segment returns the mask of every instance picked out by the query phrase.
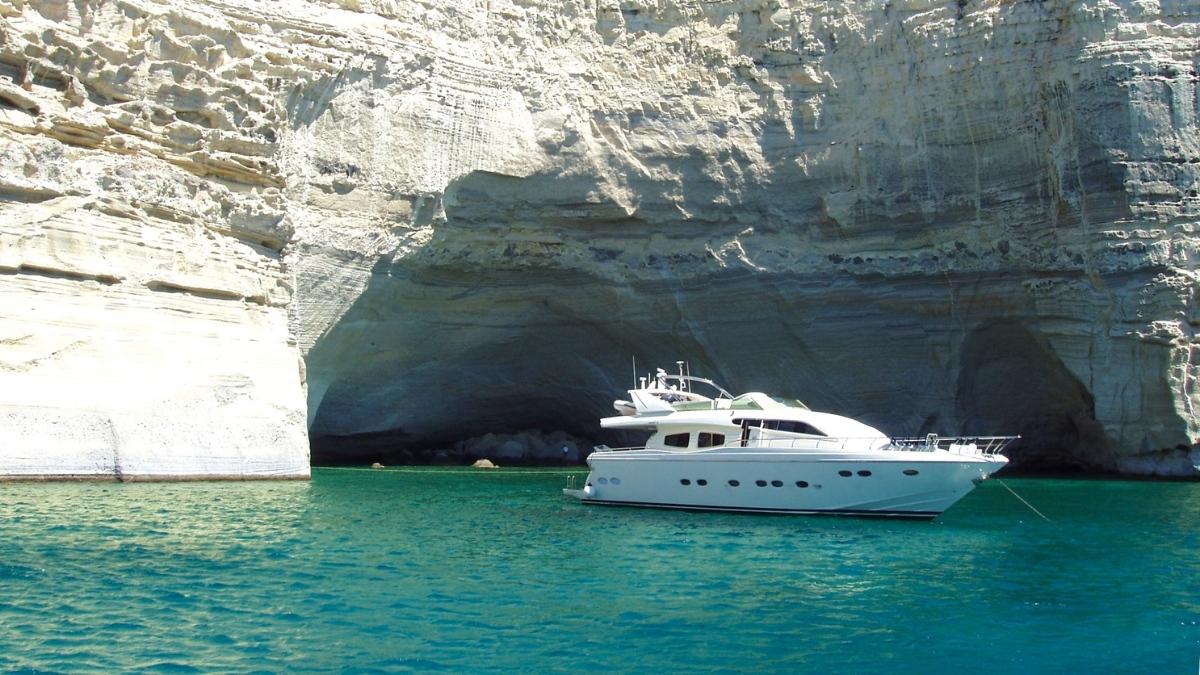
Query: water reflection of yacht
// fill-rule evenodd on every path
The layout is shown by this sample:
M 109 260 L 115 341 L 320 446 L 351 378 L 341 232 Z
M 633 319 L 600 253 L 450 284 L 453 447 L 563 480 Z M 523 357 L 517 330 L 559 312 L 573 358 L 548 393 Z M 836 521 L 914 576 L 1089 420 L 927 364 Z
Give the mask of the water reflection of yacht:
M 639 378 L 638 387 L 629 391 L 630 400 L 616 400 L 613 407 L 622 415 L 601 419 L 602 428 L 651 432 L 644 447 L 622 448 L 597 447 L 587 460 L 590 471 L 583 488 L 563 491 L 585 503 L 684 509 L 803 514 L 841 514 L 921 518 L 935 518 L 1009 461 L 999 452 L 1016 437 L 892 438 L 865 424 L 843 416 L 812 411 L 798 400 L 778 399 L 756 392 L 733 396 L 710 380 L 691 376 L 681 362 L 677 376 L 659 369 L 656 375 Z M 713 388 L 712 397 L 693 390 L 698 383 Z

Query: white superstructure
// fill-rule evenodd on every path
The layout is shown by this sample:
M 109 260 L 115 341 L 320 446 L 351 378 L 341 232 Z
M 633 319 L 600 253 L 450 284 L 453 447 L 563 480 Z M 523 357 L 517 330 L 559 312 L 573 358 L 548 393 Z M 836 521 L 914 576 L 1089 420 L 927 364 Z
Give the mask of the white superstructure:
M 563 491 L 587 503 L 686 509 L 806 514 L 821 513 L 926 518 L 936 517 L 1009 461 L 999 452 L 1016 437 L 980 437 L 897 439 L 850 418 L 810 410 L 800 401 L 777 399 L 755 391 L 735 397 L 708 380 L 689 376 L 681 362 L 678 376 L 659 370 L 629 391 L 630 400 L 613 402 L 620 415 L 601 419 L 602 428 L 650 431 L 645 447 L 612 449 L 601 445 L 587 459 L 590 471 L 583 488 Z M 692 391 L 694 383 L 710 384 L 717 392 L 713 398 Z

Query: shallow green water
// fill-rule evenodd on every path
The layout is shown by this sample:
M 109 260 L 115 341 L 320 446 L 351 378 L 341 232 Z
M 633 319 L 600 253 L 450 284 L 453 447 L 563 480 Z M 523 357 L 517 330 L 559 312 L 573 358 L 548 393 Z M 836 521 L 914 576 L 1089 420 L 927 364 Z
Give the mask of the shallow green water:
M 1200 484 L 1012 479 L 1007 482 L 1054 521 L 1042 522 L 992 480 L 935 522 L 707 514 L 582 506 L 559 495 L 567 472 L 358 471 L 317 469 L 311 483 L 85 484 L 0 484 L 0 670 L 342 670 L 837 671 L 941 672 L 962 669 L 1014 672 L 1108 671 L 1195 672 L 1200 654 Z

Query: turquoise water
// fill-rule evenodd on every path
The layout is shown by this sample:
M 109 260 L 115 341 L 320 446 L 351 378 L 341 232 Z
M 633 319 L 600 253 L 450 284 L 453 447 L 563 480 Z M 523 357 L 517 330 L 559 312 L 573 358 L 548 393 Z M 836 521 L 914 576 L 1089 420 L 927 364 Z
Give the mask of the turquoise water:
M 691 513 L 583 506 L 558 494 L 567 472 L 317 469 L 311 483 L 0 484 L 0 669 L 9 670 L 404 671 L 877 671 L 925 673 L 968 669 L 996 672 L 1196 672 L 1200 651 L 1200 484 L 1012 479 L 1006 482 L 1053 520 L 1041 521 L 992 480 L 935 522 Z

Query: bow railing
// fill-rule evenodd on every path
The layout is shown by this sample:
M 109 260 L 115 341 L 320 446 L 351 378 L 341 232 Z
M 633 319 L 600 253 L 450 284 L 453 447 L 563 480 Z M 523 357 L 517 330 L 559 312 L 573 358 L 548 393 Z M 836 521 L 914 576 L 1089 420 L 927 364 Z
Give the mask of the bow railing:
M 962 454 L 993 456 L 998 454 L 1010 444 L 1020 439 L 1022 436 L 969 436 L 941 437 L 935 434 L 929 434 L 923 437 L 891 438 L 891 444 L 895 449 L 913 451 L 927 451 L 940 450 Z

